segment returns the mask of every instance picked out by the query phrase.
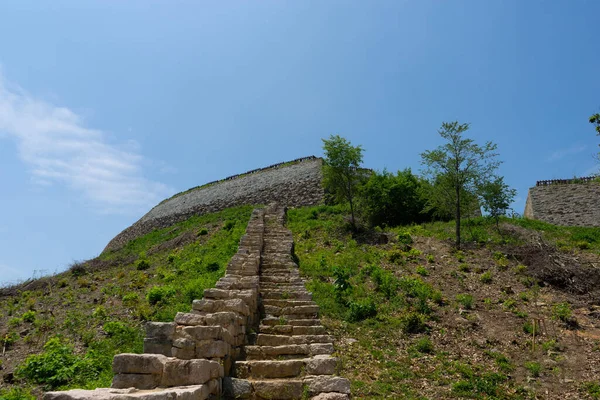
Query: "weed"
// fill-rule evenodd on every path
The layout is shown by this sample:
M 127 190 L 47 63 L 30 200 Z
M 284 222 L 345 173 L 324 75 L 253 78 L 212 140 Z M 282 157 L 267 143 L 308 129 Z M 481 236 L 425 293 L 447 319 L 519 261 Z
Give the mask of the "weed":
M 466 263 L 461 263 L 460 265 L 459 263 L 458 269 L 460 272 L 464 272 L 466 273 L 470 272 L 470 268 L 468 264 Z
M 429 275 L 429 271 L 423 266 L 417 266 L 415 272 L 416 270 L 416 273 L 422 276 L 427 276 Z
M 457 301 L 464 309 L 468 310 L 471 310 L 473 307 L 473 296 L 469 294 L 459 294 L 455 296 Z
M 487 284 L 491 283 L 493 279 L 492 277 L 492 273 L 489 271 L 486 272 L 480 275 L 480 281 L 485 284 Z
M 536 362 L 525 362 L 524 366 L 530 373 L 532 377 L 536 378 L 540 376 L 541 370 L 542 368 L 540 363 Z
M 428 263 L 432 264 L 433 263 L 435 262 L 435 256 L 432 254 L 428 254 L 426 258 Z
M 425 323 L 425 318 L 422 314 L 414 312 L 410 312 L 402 316 L 400 321 L 402 330 L 404 333 L 411 334 L 421 333 L 426 331 L 427 327 Z
M 32 323 L 35 321 L 36 317 L 36 312 L 32 310 L 29 310 L 24 313 L 23 313 L 22 317 L 23 321 L 27 322 Z
M 582 389 L 586 391 L 593 399 L 600 399 L 600 384 L 596 382 L 586 382 L 582 384 Z
M 423 337 L 419 339 L 415 342 L 415 343 L 411 348 L 415 351 L 425 354 L 430 354 L 434 352 L 434 347 L 429 337 Z
M 198 235 L 199 236 L 203 236 L 208 234 L 208 230 L 205 228 L 203 228 L 199 230 Z
M 572 310 L 569 304 L 565 302 L 561 303 L 558 303 L 553 306 L 552 311 L 552 315 L 553 319 L 561 321 L 567 323 L 571 323 L 572 319 Z
M 367 300 L 353 301 L 349 303 L 349 307 L 348 314 L 346 319 L 350 322 L 354 322 L 361 321 L 368 318 L 373 317 L 377 314 L 377 307 L 372 299 L 365 299 Z
M 176 292 L 174 288 L 166 286 L 154 286 L 147 292 L 146 297 L 148 301 L 152 306 L 162 301 L 174 296 Z
M 136 269 L 140 271 L 149 269 L 151 265 L 150 264 L 147 259 L 140 259 L 136 261 Z

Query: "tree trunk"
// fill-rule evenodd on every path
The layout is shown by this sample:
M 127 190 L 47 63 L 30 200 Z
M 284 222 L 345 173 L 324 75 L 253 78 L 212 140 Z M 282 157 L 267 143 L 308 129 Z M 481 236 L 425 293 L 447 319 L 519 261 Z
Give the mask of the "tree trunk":
M 456 226 L 455 230 L 456 236 L 456 249 L 460 249 L 461 243 L 461 214 L 460 191 L 460 187 L 457 183 L 456 188 L 456 216 L 455 214 L 456 222 Z

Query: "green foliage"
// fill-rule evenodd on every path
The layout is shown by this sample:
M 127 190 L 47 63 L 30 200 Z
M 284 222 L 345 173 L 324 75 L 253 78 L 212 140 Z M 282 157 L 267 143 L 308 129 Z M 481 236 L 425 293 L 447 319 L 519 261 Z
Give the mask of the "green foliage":
M 501 353 L 493 351 L 485 351 L 485 354 L 494 359 L 498 367 L 502 372 L 506 373 L 510 372 L 514 370 L 514 367 L 510 361 L 510 359 Z
M 415 351 L 425 354 L 430 354 L 434 352 L 434 347 L 429 337 L 423 337 L 419 339 L 415 342 L 415 343 L 411 348 Z
M 361 299 L 361 300 L 349 302 L 349 307 L 348 314 L 346 319 L 350 322 L 354 322 L 361 321 L 368 318 L 374 317 L 377 313 L 377 308 L 373 300 L 374 299 Z
M 150 264 L 147 259 L 140 259 L 136 261 L 136 269 L 139 270 L 145 270 L 149 269 L 151 265 Z
M 400 231 L 397 236 L 398 243 L 403 244 L 401 245 L 407 246 L 411 245 L 413 242 L 413 240 L 409 232 L 405 231 Z
M 417 266 L 415 272 L 420 275 L 423 276 L 428 276 L 429 274 L 429 272 L 424 266 L 420 265 L 422 266 Z
M 478 186 L 478 190 L 483 208 L 495 222 L 498 227 L 500 216 L 504 216 L 510 205 L 513 201 L 516 194 L 516 190 L 511 188 L 506 184 L 504 182 L 504 178 L 500 176 L 497 176 L 492 179 L 485 181 Z
M 490 271 L 486 271 L 480 275 L 480 281 L 485 284 L 488 284 L 492 282 L 493 278 L 492 274 Z
M 391 226 L 406 225 L 412 223 L 418 223 L 431 220 L 431 213 L 423 212 L 426 203 L 421 195 L 423 180 L 412 174 L 411 169 L 404 169 L 395 175 L 386 171 L 373 173 L 360 189 L 360 201 L 365 214 L 371 226 Z
M 376 290 L 384 295 L 387 299 L 391 299 L 397 294 L 400 283 L 398 279 L 394 275 L 394 274 L 377 266 L 372 269 L 371 278 L 375 284 Z
M 540 376 L 541 370 L 542 368 L 540 363 L 536 362 L 525 362 L 524 366 L 530 373 L 532 377 L 536 378 Z
M 95 375 L 99 372 L 96 366 L 92 365 L 87 359 L 76 356 L 74 352 L 73 346 L 65 342 L 57 337 L 53 337 L 45 344 L 43 353 L 28 356 L 24 363 L 17 368 L 16 375 L 33 383 L 45 385 L 48 389 L 54 389 L 67 384 L 77 377 L 84 375 Z
M 467 310 L 471 310 L 473 307 L 473 296 L 469 294 L 459 294 L 457 295 L 456 296 L 456 300 L 463 308 Z
M 208 230 L 206 228 L 202 228 L 198 233 L 198 236 L 203 236 L 208 234 Z
M 24 313 L 23 313 L 22 317 L 23 321 L 27 322 L 32 323 L 35 321 L 36 317 L 36 312 L 32 310 L 29 310 Z
M 600 135 L 600 113 L 596 113 L 596 114 L 591 115 L 589 119 L 589 123 L 595 125 L 595 129 L 597 133 L 597 135 Z
M 428 191 L 428 203 L 429 209 L 434 207 L 443 210 L 452 210 L 455 218 L 455 233 L 456 247 L 460 248 L 461 238 L 461 222 L 462 212 L 465 206 L 464 200 L 470 198 L 469 194 L 474 195 L 478 186 L 489 180 L 499 164 L 495 159 L 497 146 L 489 141 L 482 148 L 471 139 L 464 138 L 463 134 L 469 129 L 469 124 L 461 124 L 457 122 L 448 123 L 444 122 L 438 133 L 447 142 L 435 150 L 427 151 L 421 154 L 422 163 L 425 167 L 425 174 L 429 179 L 431 184 Z
M 0 400 L 35 400 L 36 396 L 32 394 L 30 390 L 25 389 L 23 388 L 15 387 L 9 389 L 3 390 L 5 389 L 0 389 Z
M 401 317 L 401 328 L 404 333 L 409 334 L 414 334 L 426 332 L 427 328 L 424 315 L 417 312 L 409 312 Z
M 566 323 L 570 323 L 572 320 L 572 310 L 570 305 L 565 302 L 561 302 L 563 303 L 558 303 L 553 305 L 552 311 L 552 315 L 553 319 L 559 320 Z
M 354 200 L 356 195 L 357 187 L 362 179 L 360 168 L 363 158 L 362 154 L 363 150 L 361 146 L 352 146 L 350 142 L 338 135 L 331 135 L 329 139 L 322 139 L 325 156 L 323 170 L 323 178 L 325 186 L 330 192 L 338 203 L 346 202 L 349 204 L 351 213 L 351 222 L 354 228 L 356 228 L 355 219 Z
M 154 286 L 147 292 L 146 297 L 148 301 L 152 306 L 162 301 L 174 296 L 176 294 L 176 290 L 169 286 Z
M 586 382 L 582 384 L 582 388 L 594 399 L 600 399 L 600 384 L 596 382 Z

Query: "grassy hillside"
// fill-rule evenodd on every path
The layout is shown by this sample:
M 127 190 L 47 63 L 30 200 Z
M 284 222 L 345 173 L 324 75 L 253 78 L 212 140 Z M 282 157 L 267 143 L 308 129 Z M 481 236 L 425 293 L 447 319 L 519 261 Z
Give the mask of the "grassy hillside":
M 246 206 L 226 210 L 218 213 L 192 218 L 168 228 L 157 230 L 135 240 L 119 251 L 103 254 L 92 261 L 73 263 L 65 273 L 0 290 L 0 366 L 4 381 L 0 385 L 0 399 L 32 398 L 42 390 L 109 386 L 112 379 L 111 364 L 113 355 L 122 352 L 142 352 L 142 323 L 147 320 L 171 322 L 177 311 L 189 311 L 193 299 L 201 297 L 204 289 L 211 287 L 223 275 L 229 260 L 236 252 L 238 243 L 248 222 L 252 207 Z
M 293 229 L 301 272 L 308 278 L 308 285 L 324 316 L 323 321 L 338 338 L 338 353 L 342 361 L 341 375 L 350 378 L 355 398 L 426 399 L 459 398 L 487 399 L 600 398 L 600 314 L 596 305 L 600 297 L 576 283 L 556 281 L 556 286 L 544 284 L 538 277 L 545 277 L 547 262 L 558 261 L 560 269 L 575 277 L 578 269 L 593 281 L 598 277 L 600 230 L 589 228 L 563 228 L 526 220 L 503 220 L 499 234 L 493 224 L 481 218 L 463 223 L 468 242 L 463 251 L 453 252 L 451 245 L 453 223 L 438 223 L 391 229 L 392 243 L 379 244 L 383 236 L 372 233 L 353 239 L 347 229 L 347 223 L 341 208 L 317 207 L 289 211 L 288 226 Z
M 323 314 L 322 321 L 337 338 L 337 352 L 342 362 L 340 374 L 351 380 L 354 398 L 425 399 L 465 398 L 480 399 L 600 398 L 600 271 L 600 229 L 559 227 L 534 221 L 505 219 L 497 226 L 483 218 L 464 221 L 465 247 L 459 252 L 452 250 L 453 223 L 436 223 L 367 231 L 352 236 L 344 208 L 324 206 L 289 210 L 288 223 L 296 241 L 295 250 L 301 270 Z M 249 219 L 251 207 L 241 207 L 188 220 L 141 237 L 120 250 L 86 262 L 74 263 L 65 273 L 0 290 L 1 399 L 34 398 L 44 390 L 59 388 L 109 386 L 112 376 L 110 365 L 113 355 L 120 352 L 141 352 L 143 321 L 171 321 L 176 312 L 189 310 L 192 299 L 201 297 L 204 288 L 211 287 L 224 272 Z

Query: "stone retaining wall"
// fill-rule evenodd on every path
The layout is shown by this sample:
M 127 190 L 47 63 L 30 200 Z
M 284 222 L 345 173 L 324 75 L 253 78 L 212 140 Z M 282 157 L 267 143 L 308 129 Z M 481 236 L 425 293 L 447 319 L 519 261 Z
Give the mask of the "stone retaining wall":
M 591 182 L 589 183 L 553 184 L 533 187 L 529 189 L 528 196 L 524 212 L 524 217 L 564 226 L 600 226 L 600 184 Z
M 227 208 L 242 205 L 268 204 L 272 202 L 276 202 L 285 206 L 299 206 L 316 205 L 322 203 L 324 195 L 321 170 L 322 162 L 320 158 L 309 157 L 300 159 L 289 165 L 285 164 L 271 168 L 253 171 L 249 174 L 242 175 L 189 191 L 162 202 L 141 218 L 110 241 L 104 251 L 119 249 L 131 240 L 157 229 L 169 226 L 186 219 L 193 215 L 200 215 L 220 211 Z

